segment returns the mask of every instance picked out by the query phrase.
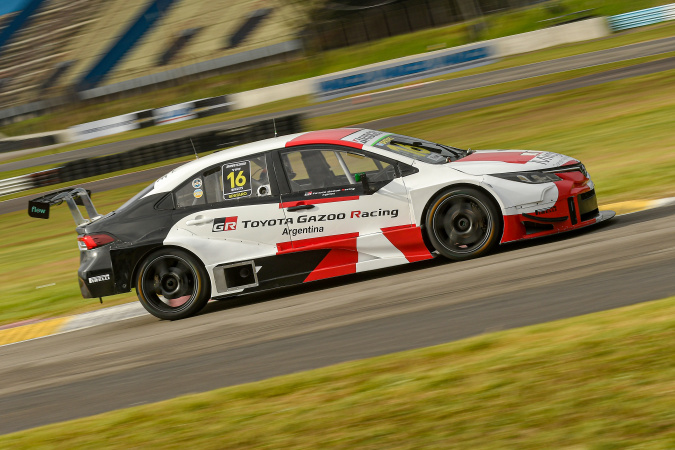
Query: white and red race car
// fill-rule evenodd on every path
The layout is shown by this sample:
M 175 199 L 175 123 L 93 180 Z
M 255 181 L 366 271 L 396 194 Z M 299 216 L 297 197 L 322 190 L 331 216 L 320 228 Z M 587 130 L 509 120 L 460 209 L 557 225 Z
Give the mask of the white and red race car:
M 347 128 L 303 133 L 270 139 L 224 150 L 182 165 L 154 182 L 117 210 L 99 217 L 84 189 L 66 190 L 36 199 L 29 204 L 29 213 L 36 217 L 48 217 L 49 205 L 67 201 L 77 221 L 82 263 L 78 272 L 82 296 L 92 298 L 137 290 L 140 301 L 149 312 L 162 319 L 179 319 L 197 313 L 209 300 L 428 259 L 439 255 L 459 261 L 485 254 L 497 244 L 533 238 L 585 227 L 614 217 L 613 211 L 599 212 L 593 184 L 583 165 L 573 158 L 550 152 L 514 150 L 468 151 L 402 135 L 372 130 Z M 91 219 L 85 220 L 75 205 L 75 200 L 84 202 Z

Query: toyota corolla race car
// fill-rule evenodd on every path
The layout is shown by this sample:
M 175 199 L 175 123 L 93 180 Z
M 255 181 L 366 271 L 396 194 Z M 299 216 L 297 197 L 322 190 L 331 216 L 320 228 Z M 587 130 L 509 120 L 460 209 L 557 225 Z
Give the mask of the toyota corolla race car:
M 141 303 L 152 314 L 161 319 L 180 319 L 196 313 L 210 300 L 433 258 L 439 255 L 458 261 L 483 255 L 497 244 L 534 238 L 585 227 L 612 218 L 615 212 L 598 210 L 594 186 L 583 164 L 572 158 L 551 152 L 514 150 L 469 151 L 406 136 L 373 130 L 345 128 L 288 135 L 220 151 L 180 166 L 151 184 L 115 211 L 102 216 L 97 214 L 85 189 L 68 189 L 29 202 L 29 215 L 48 218 L 49 206 L 66 200 L 76 220 L 81 263 L 78 273 L 82 295 L 89 299 L 136 290 Z M 84 219 L 75 203 L 84 204 L 90 219 Z

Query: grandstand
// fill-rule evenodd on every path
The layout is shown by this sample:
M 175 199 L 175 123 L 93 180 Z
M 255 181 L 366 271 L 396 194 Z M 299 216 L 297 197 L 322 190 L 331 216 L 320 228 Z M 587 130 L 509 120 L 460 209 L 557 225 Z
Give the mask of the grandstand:
M 101 58 L 116 45 L 123 34 L 144 12 L 153 0 L 43 0 L 36 11 L 0 51 L 0 110 L 32 103 L 44 108 L 46 98 L 69 95 Z M 105 77 L 102 84 L 110 84 L 279 43 L 293 40 L 306 22 L 307 3 L 294 0 L 239 0 L 212 0 L 205 2 L 179 0 L 172 3 L 163 15 L 121 59 Z M 9 23 L 15 14 L 8 14 L 0 19 L 0 30 Z
M 235 2 L 228 0 L 211 0 L 207 2 L 197 2 L 182 0 L 171 8 L 158 26 L 148 32 L 141 42 L 135 46 L 111 75 L 105 80 L 104 84 L 114 83 L 170 69 L 217 58 L 294 39 L 301 28 L 305 24 L 303 7 L 293 5 L 290 1 L 276 0 L 267 1 L 253 0 L 242 0 Z M 229 48 L 231 36 L 245 24 L 249 16 L 262 9 L 269 9 L 270 13 L 255 26 L 240 44 L 233 48 Z M 183 32 L 192 29 L 199 30 L 191 38 L 165 66 L 160 64 L 163 55 Z
M 44 2 L 24 27 L 20 29 L 4 47 L 0 53 L 0 79 L 4 80 L 0 88 L 0 104 L 3 108 L 37 100 L 45 94 L 46 82 L 58 70 L 63 71 L 63 63 L 73 57 L 68 48 L 73 38 L 92 28 L 98 19 L 105 0 L 52 0 Z M 3 25 L 9 23 L 8 19 L 3 21 Z

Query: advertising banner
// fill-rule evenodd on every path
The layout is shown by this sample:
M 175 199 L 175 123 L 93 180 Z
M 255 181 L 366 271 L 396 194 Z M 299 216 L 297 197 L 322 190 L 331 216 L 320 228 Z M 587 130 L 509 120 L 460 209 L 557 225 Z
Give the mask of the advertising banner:
M 192 101 L 154 109 L 153 114 L 155 125 L 164 125 L 183 121 L 193 119 L 197 117 L 195 109 L 195 101 Z
M 364 68 L 346 72 L 339 75 L 330 75 L 320 78 L 318 82 L 316 98 L 321 101 L 393 85 L 425 78 L 436 75 L 475 67 L 493 62 L 494 50 L 490 44 L 482 43 L 464 47 L 460 49 L 456 48 L 420 55 L 414 58 L 408 58 L 368 69 Z
M 73 138 L 76 142 L 110 135 L 122 132 L 140 128 L 139 118 L 139 112 L 132 113 L 73 126 L 69 128 L 72 132 Z

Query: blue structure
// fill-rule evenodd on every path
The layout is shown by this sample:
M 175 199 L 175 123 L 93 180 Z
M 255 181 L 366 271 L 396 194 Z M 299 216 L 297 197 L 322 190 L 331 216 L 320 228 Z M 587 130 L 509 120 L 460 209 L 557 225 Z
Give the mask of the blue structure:
M 77 84 L 77 90 L 82 91 L 96 87 L 122 59 L 127 53 L 142 37 L 147 32 L 160 20 L 176 0 L 152 0 L 148 6 L 100 59 L 93 67 Z
M 16 15 L 6 27 L 0 31 L 0 53 L 2 52 L 4 47 L 12 38 L 17 31 L 18 31 L 29 21 L 31 17 L 39 8 L 44 2 L 44 0 L 30 0 L 24 9 Z
M 619 31 L 637 27 L 645 26 L 675 19 L 675 4 L 669 4 L 612 16 L 608 18 L 609 25 L 612 31 Z

